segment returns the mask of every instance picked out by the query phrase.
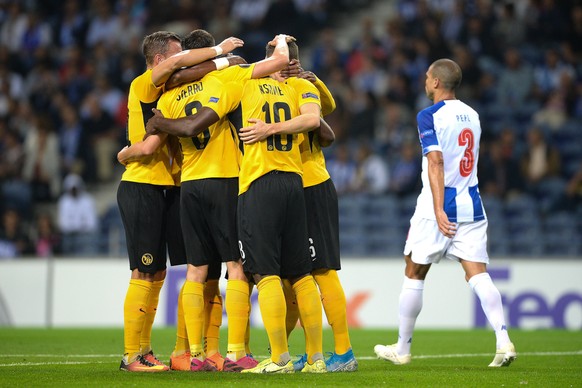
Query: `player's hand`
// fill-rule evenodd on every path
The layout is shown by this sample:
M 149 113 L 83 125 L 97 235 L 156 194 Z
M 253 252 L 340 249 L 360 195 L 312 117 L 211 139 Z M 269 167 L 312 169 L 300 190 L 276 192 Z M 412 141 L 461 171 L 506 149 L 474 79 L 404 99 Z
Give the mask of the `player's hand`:
M 229 37 L 219 44 L 220 45 L 218 46 L 222 48 L 223 55 L 224 54 L 228 53 L 239 47 L 243 47 L 244 43 L 241 39 L 234 37 Z
M 279 39 L 285 39 L 285 40 L 287 43 L 296 41 L 296 40 L 293 36 L 282 34 L 278 34 L 280 35 L 276 35 L 274 39 L 269 42 L 269 45 L 274 46 L 276 46 Z
M 249 119 L 248 122 L 255 125 L 253 125 L 241 128 L 239 132 L 239 137 L 241 141 L 245 144 L 252 144 L 261 141 L 265 139 L 269 136 L 269 132 L 270 126 L 261 120 L 259 119 Z
M 296 77 L 305 79 L 312 83 L 315 83 L 317 79 L 316 76 L 313 72 L 309 71 L 303 71 Z
M 158 134 L 160 131 L 157 129 L 158 125 L 158 121 L 160 118 L 164 118 L 164 117 L 161 111 L 153 107 L 152 111 L 155 115 L 151 117 L 146 124 L 146 133 L 144 136 L 143 140 L 152 135 Z
M 450 238 L 455 236 L 457 229 L 457 225 L 449 221 L 448 217 L 442 209 L 435 213 L 436 217 L 437 225 L 438 223 L 439 230 L 445 237 Z
M 125 165 L 127 164 L 127 161 L 124 156 L 124 151 L 128 149 L 129 147 L 130 146 L 126 146 L 120 150 L 117 155 L 117 159 L 120 164 Z
M 280 71 L 281 76 L 284 78 L 294 77 L 298 77 L 301 73 L 303 70 L 300 63 L 298 59 L 292 59 L 287 66 L 287 67 Z

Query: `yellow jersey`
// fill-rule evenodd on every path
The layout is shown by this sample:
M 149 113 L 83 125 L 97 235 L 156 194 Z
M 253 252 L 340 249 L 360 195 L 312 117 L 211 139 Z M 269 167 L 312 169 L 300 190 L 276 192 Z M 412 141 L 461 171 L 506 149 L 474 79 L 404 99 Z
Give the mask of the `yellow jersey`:
M 300 146 L 301 154 L 301 158 L 303 166 L 303 186 L 308 187 L 315 186 L 331 178 L 326 168 L 325 158 L 315 129 L 304 134 L 304 139 Z M 322 115 L 331 113 L 335 108 L 335 100 L 323 82 L 317 79 L 315 85 L 320 94 L 321 102 Z M 300 79 L 293 77 L 286 80 L 286 83 L 294 87 L 300 94 L 305 93 L 309 93 L 309 90 L 302 90 L 302 86 L 306 85 L 302 82 L 296 82 Z
M 306 103 L 316 103 L 320 105 L 319 93 L 316 87 L 306 80 L 296 79 L 294 86 L 269 78 L 263 78 L 244 81 L 232 82 L 226 85 L 225 89 L 227 93 L 232 95 L 233 100 L 239 99 L 240 103 L 228 117 L 236 129 L 249 125 L 248 119 L 256 118 L 268 123 L 287 121 L 300 114 L 300 107 Z M 274 170 L 303 174 L 299 145 L 303 139 L 303 134 L 279 134 L 270 136 L 263 141 L 248 145 L 240 143 L 239 148 L 243 154 L 239 176 L 239 195 L 247 191 L 252 182 L 267 173 Z
M 152 108 L 156 107 L 156 104 L 162 92 L 162 87 L 156 87 L 152 81 L 152 70 L 148 69 L 142 74 L 134 79 L 130 85 L 128 99 L 128 120 L 126 134 L 127 140 L 129 145 L 143 140 L 145 133 L 145 125 L 149 118 L 153 116 Z M 125 181 L 158 185 L 171 186 L 175 184 L 172 167 L 177 168 L 176 164 L 172 164 L 167 145 L 163 144 L 150 156 L 137 161 L 132 161 L 128 163 L 121 179 Z
M 239 171 L 238 144 L 237 135 L 232 131 L 225 113 L 218 112 L 220 120 L 204 130 L 198 135 L 194 137 L 180 137 L 180 141 L 183 158 L 181 181 L 185 181 L 209 178 L 229 178 L 238 177 Z M 221 98 L 228 98 L 228 95 L 220 96 L 224 86 L 223 79 L 237 79 L 249 77 L 248 73 L 252 74 L 252 67 L 242 68 L 235 67 L 227 72 L 219 71 L 211 72 L 198 81 L 188 83 L 172 89 L 164 93 L 158 102 L 158 107 L 166 117 L 175 119 L 195 114 L 203 107 L 210 105 L 215 108 Z

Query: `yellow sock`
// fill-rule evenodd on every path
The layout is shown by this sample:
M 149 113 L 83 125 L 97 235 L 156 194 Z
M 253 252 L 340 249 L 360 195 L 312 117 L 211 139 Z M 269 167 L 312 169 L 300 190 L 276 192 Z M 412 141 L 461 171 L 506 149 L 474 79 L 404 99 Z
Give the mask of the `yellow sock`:
M 285 297 L 287 310 L 286 321 L 286 331 L 288 340 L 291 333 L 297 325 L 299 317 L 299 311 L 296 297 L 291 284 L 288 280 L 284 279 L 283 282 L 283 289 Z
M 267 332 L 271 349 L 271 360 L 276 363 L 281 362 L 281 355 L 288 352 L 288 346 L 285 327 L 286 306 L 280 278 L 279 276 L 266 276 L 257 284 L 258 292 L 258 297 L 261 314 L 264 325 Z
M 319 287 L 323 306 L 328 322 L 332 328 L 334 338 L 335 352 L 340 355 L 346 353 L 351 347 L 351 345 L 348 328 L 346 308 L 346 300 L 343 288 L 338 277 L 337 271 L 333 270 L 322 270 L 314 272 L 314 277 Z
M 308 362 L 311 364 L 318 359 L 323 359 L 322 342 L 322 307 L 319 293 L 312 275 L 307 275 L 293 284 L 293 289 L 295 293 L 303 327 L 305 334 L 306 351 L 308 356 Z
M 146 315 L 147 302 L 152 288 L 152 283 L 147 281 L 135 279 L 131 279 L 129 285 L 124 303 L 124 355 L 128 357 L 129 362 L 133 362 L 140 353 L 140 336 L 143 328 Z
M 214 280 L 208 280 L 204 286 L 204 303 L 205 307 L 204 316 L 204 348 L 207 356 L 211 356 L 219 351 L 219 346 L 220 328 L 222 324 L 223 308 L 223 302 L 219 287 L 219 279 Z
M 247 325 L 245 333 L 245 353 L 250 355 L 251 354 L 252 354 L 250 346 L 250 318 L 252 306 L 251 299 L 254 283 L 250 282 L 248 284 L 249 294 L 248 292 L 249 298 L 249 309 L 248 316 Z
M 182 299 L 183 294 L 184 290 L 184 284 L 181 289 L 178 297 L 177 308 L 177 325 L 176 342 L 175 347 L 173 353 L 174 356 L 178 356 L 183 354 L 189 351 L 189 345 L 184 315 L 184 311 Z
M 202 338 L 204 319 L 204 312 L 203 283 L 191 281 L 185 281 L 182 298 L 185 320 L 190 348 L 191 355 L 201 360 L 204 360 L 204 352 Z
M 146 354 L 152 350 L 151 345 L 151 335 L 152 329 L 156 314 L 159 301 L 159 295 L 164 283 L 164 279 L 159 281 L 153 281 L 151 290 L 148 298 L 146 310 L 146 315 L 144 325 L 141 333 L 140 340 L 140 350 L 142 354 Z
M 235 361 L 245 356 L 245 334 L 249 317 L 249 290 L 248 283 L 243 280 L 228 280 L 226 291 L 226 311 L 228 319 L 228 339 L 227 356 L 230 360 Z

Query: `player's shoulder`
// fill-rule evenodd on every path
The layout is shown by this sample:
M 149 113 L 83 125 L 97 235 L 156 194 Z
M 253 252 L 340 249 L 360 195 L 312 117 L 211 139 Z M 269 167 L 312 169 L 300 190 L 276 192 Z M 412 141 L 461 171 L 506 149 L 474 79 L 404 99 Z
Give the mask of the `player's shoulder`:
M 131 83 L 130 86 L 152 86 L 154 85 L 152 79 L 152 69 L 147 69 L 141 74 L 134 78 Z
M 296 88 L 310 88 L 312 87 L 316 89 L 315 85 L 314 85 L 309 81 L 305 79 L 296 77 L 291 77 L 286 79 L 285 83 L 290 86 Z

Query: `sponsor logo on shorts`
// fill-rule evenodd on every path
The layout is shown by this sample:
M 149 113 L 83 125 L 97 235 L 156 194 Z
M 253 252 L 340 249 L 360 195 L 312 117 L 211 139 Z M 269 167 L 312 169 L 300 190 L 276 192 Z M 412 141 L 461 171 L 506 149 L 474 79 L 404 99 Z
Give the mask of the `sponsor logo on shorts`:
M 153 262 L 153 257 L 150 253 L 146 253 L 142 256 L 141 260 L 144 265 L 148 266 L 152 264 Z

